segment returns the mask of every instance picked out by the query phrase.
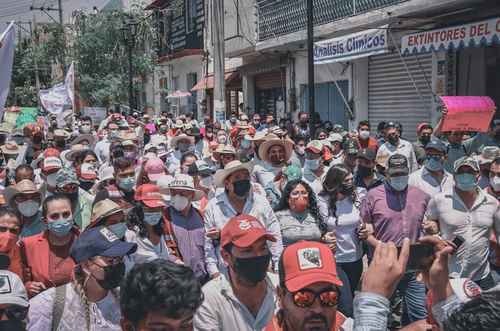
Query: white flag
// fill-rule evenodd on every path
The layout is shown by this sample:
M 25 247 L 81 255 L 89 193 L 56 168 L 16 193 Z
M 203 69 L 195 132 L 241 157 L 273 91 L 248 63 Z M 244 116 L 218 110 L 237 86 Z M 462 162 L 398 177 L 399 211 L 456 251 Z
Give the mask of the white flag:
M 70 99 L 72 104 L 73 110 L 74 108 L 75 101 L 74 94 L 74 83 L 75 77 L 74 66 L 74 62 L 72 62 L 70 66 L 66 75 L 65 81 L 65 85 L 67 90 L 68 96 Z
M 50 88 L 46 90 L 40 90 L 39 95 L 40 100 L 43 107 L 49 112 L 55 114 L 61 114 L 64 110 L 69 108 L 73 108 L 74 102 L 74 67 L 73 63 L 72 63 L 66 75 L 64 83 L 59 83 Z
M 0 120 L 3 116 L 5 103 L 9 92 L 10 84 L 11 80 L 13 63 L 14 59 L 15 43 L 15 27 L 14 22 L 11 22 L 7 28 L 0 37 Z

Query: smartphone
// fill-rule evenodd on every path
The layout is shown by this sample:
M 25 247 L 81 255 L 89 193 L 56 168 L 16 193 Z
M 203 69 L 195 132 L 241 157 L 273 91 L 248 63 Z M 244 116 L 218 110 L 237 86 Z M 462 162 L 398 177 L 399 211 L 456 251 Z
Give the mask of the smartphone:
M 457 235 L 453 240 L 452 243 L 456 246 L 457 250 L 465 241 L 465 239 L 461 236 Z
M 428 268 L 432 263 L 434 259 L 434 246 L 426 244 L 421 244 L 417 243 L 410 246 L 410 252 L 406 270 L 406 272 L 413 272 L 422 270 Z

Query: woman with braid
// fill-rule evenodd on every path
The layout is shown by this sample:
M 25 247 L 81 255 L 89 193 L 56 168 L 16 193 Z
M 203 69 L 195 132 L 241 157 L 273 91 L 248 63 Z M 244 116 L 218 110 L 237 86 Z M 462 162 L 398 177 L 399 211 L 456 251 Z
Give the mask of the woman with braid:
M 341 279 L 344 283 L 343 290 L 350 289 L 349 297 L 353 297 L 359 283 L 363 269 L 363 264 L 362 260 L 363 252 L 363 244 L 361 239 L 359 238 L 358 233 L 363 227 L 359 212 L 360 205 L 362 200 L 366 194 L 366 190 L 354 187 L 352 173 L 345 165 L 339 164 L 330 168 L 324 177 L 322 185 L 323 189 L 318 198 L 318 205 L 321 217 L 325 220 L 329 233 L 334 233 L 335 251 L 338 273 L 347 275 L 347 284 L 345 279 Z M 350 316 L 348 312 L 346 315 Z
M 105 227 L 96 227 L 83 232 L 73 245 L 71 249 L 71 255 L 75 262 L 73 281 L 65 285 L 47 290 L 30 300 L 27 330 L 80 331 L 88 331 L 121 330 L 120 323 L 121 317 L 118 287 L 125 274 L 124 256 L 133 253 L 138 245 L 120 240 L 115 234 Z

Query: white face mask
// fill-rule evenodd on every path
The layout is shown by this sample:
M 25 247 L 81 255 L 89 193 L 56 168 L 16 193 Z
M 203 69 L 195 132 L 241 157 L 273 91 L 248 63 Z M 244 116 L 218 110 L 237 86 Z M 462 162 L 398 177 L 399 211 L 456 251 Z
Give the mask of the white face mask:
M 37 201 L 33 200 L 28 200 L 18 204 L 18 209 L 21 214 L 26 217 L 31 217 L 35 215 L 38 212 L 40 205 Z
M 57 172 L 51 174 L 46 177 L 46 181 L 47 185 L 53 188 L 57 187 L 56 186 Z
M 80 129 L 81 132 L 85 134 L 87 134 L 91 132 L 91 126 L 89 125 L 82 125 Z
M 170 205 L 179 212 L 185 210 L 187 206 L 188 206 L 190 202 L 189 199 L 183 196 L 179 195 L 175 195 L 171 197 L 170 201 Z
M 360 130 L 359 133 L 360 138 L 364 139 L 364 140 L 369 138 L 370 134 L 370 131 L 366 130 Z
M 490 178 L 490 185 L 492 189 L 496 192 L 500 192 L 500 177 L 496 176 Z

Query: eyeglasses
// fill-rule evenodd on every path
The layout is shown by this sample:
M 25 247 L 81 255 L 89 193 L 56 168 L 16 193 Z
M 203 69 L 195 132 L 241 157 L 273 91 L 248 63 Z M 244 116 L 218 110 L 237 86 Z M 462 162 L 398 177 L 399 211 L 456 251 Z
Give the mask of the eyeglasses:
M 17 228 L 9 228 L 2 226 L 0 226 L 0 233 L 4 233 L 8 231 L 9 232 L 15 235 L 19 234 L 19 229 Z
M 308 195 L 309 195 L 307 191 L 303 192 L 305 191 L 295 191 L 290 193 L 290 197 L 294 198 L 303 197 L 308 197 Z
M 23 320 L 27 317 L 28 311 L 28 307 L 12 306 L 4 309 L 0 309 L 0 318 L 5 315 L 7 316 L 9 320 Z
M 308 289 L 299 290 L 299 291 L 292 293 L 292 297 L 294 304 L 298 307 L 303 308 L 307 308 L 313 305 L 316 299 L 319 297 L 321 305 L 328 307 L 333 307 L 338 304 L 339 294 L 338 290 L 333 288 L 329 288 L 317 293 Z

